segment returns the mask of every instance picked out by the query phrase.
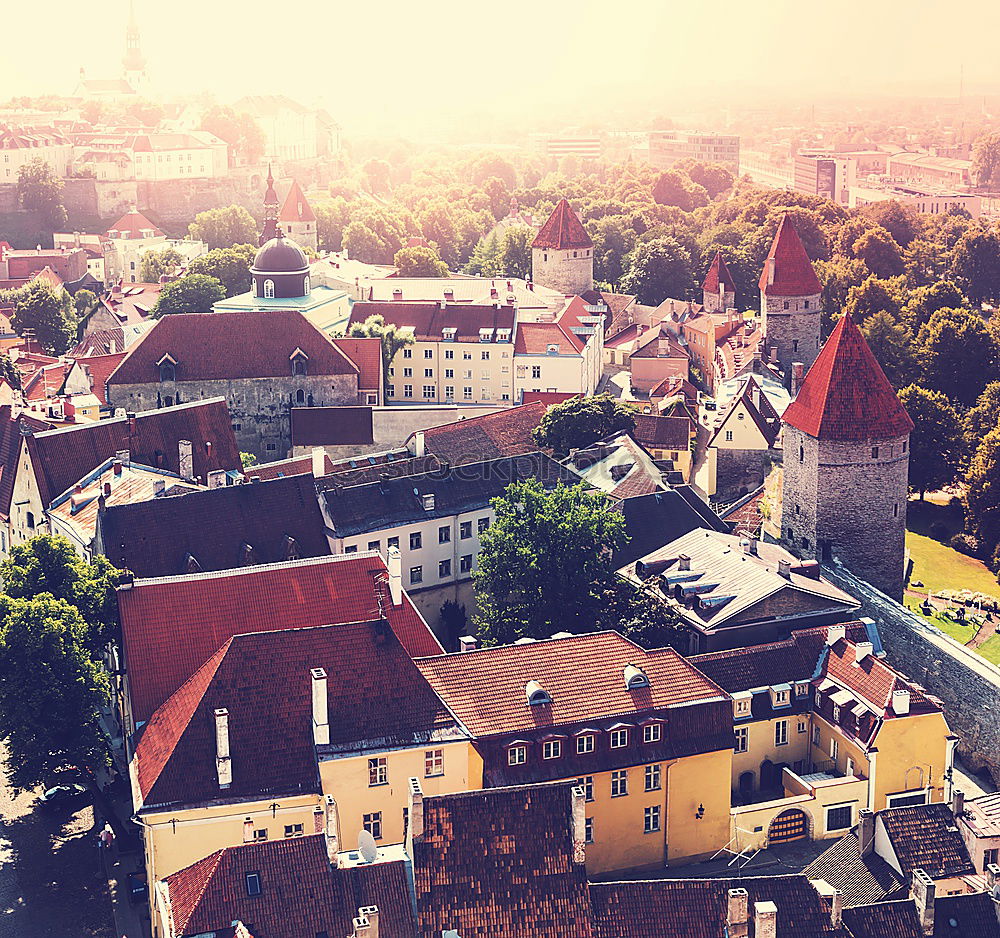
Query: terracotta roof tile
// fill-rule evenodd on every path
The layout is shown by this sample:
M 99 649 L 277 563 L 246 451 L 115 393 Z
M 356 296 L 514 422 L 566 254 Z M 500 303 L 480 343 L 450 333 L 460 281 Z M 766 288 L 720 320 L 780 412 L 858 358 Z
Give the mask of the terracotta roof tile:
M 495 330 L 507 330 L 512 336 L 515 327 L 516 313 L 514 306 L 478 305 L 459 303 L 384 301 L 364 301 L 353 304 L 348 325 L 363 324 L 368 317 L 374 315 L 382 316 L 386 323 L 392 323 L 399 327 L 410 327 L 417 341 L 443 341 L 444 329 L 456 329 L 455 342 L 480 342 L 480 329 L 491 329 L 491 345 L 495 345 Z
M 915 869 L 922 869 L 935 879 L 976 873 L 949 804 L 935 803 L 886 809 L 878 813 L 876 823 L 883 825 L 904 877 L 909 877 Z
M 855 832 L 848 832 L 836 841 L 801 872 L 810 879 L 822 879 L 841 892 L 846 912 L 846 907 L 878 902 L 889 897 L 905 895 L 909 887 L 890 865 L 873 850 L 868 854 L 863 856 L 860 851 L 860 843 Z
M 690 421 L 685 417 L 664 417 L 639 413 L 635 418 L 635 429 L 632 435 L 636 441 L 646 447 L 679 450 L 687 450 L 690 444 L 691 428 Z
M 375 554 L 357 554 L 135 582 L 131 589 L 118 591 L 118 597 L 133 719 L 143 722 L 233 635 L 279 628 L 290 629 L 376 620 L 385 612 L 393 631 L 411 655 L 438 655 L 443 650 L 405 592 L 400 606 L 392 606 L 388 595 L 386 564 Z
M 843 921 L 854 938 L 924 938 L 914 901 L 910 899 L 899 899 L 892 901 L 878 902 L 874 904 L 853 906 L 843 910 Z
M 593 248 L 593 243 L 576 214 L 564 198 L 557 205 L 534 239 L 531 247 L 559 250 L 578 248 Z
M 314 446 L 374 445 L 373 417 L 371 406 L 347 406 L 293 407 L 291 411 L 291 438 L 293 447 Z
M 345 354 L 359 369 L 359 390 L 379 391 L 382 387 L 382 361 L 381 340 L 376 337 L 340 337 L 332 339 L 333 344 Z
M 120 217 L 105 233 L 110 237 L 112 231 L 117 232 L 116 237 L 132 239 L 140 239 L 146 236 L 143 231 L 152 231 L 154 236 L 163 236 L 164 232 L 139 211 L 133 210 Z
M 717 251 L 709 268 L 702 285 L 702 291 L 718 296 L 720 283 L 724 285 L 726 292 L 734 292 L 736 288 L 733 279 L 721 253 Z
M 940 709 L 902 675 L 876 656 L 869 654 L 861 661 L 857 661 L 857 645 L 852 641 L 843 638 L 830 648 L 829 654 L 824 664 L 824 673 L 865 700 L 886 719 L 897 718 L 890 710 L 893 692 L 897 690 L 906 690 L 910 692 L 910 712 L 932 712 Z
M 790 403 L 783 415 L 783 421 L 809 435 L 824 440 L 856 441 L 881 440 L 906 435 L 913 429 L 913 424 L 859 329 L 848 314 L 841 318 L 810 369 L 795 400 Z
M 96 396 L 102 405 L 107 405 L 106 388 L 107 379 L 127 354 L 123 351 L 114 354 L 96 355 L 90 355 L 83 359 L 77 359 L 76 364 L 85 370 L 90 381 L 92 393 Z
M 810 260 L 792 223 L 786 214 L 782 216 L 759 280 L 759 288 L 765 294 L 775 296 L 810 296 L 821 293 L 822 289 Z M 769 276 L 772 264 L 774 269 L 773 278 Z
M 316 222 L 316 217 L 298 182 L 294 180 L 290 188 L 278 217 L 278 222 L 289 223 Z
M 538 426 L 548 408 L 544 402 L 535 402 L 505 409 L 464 420 L 457 421 L 424 430 L 426 452 L 431 453 L 454 466 L 506 456 L 511 456 L 537 451 L 540 447 L 532 440 L 532 433 Z

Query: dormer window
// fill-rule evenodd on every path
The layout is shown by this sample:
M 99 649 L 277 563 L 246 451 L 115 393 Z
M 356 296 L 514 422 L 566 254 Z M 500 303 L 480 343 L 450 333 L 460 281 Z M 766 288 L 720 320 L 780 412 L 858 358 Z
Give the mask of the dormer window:
M 577 736 L 576 748 L 577 754 L 585 754 L 594 752 L 596 743 L 596 736 L 592 733 L 586 733 L 581 735 Z
M 537 706 L 551 704 L 552 699 L 549 693 L 535 680 L 529 680 L 526 685 L 525 690 L 525 694 L 527 702 L 530 706 Z
M 290 358 L 293 376 L 308 376 L 308 357 L 301 349 L 296 348 L 291 355 Z
M 791 687 L 787 684 L 775 685 L 770 688 L 771 702 L 773 708 L 780 708 L 790 706 L 790 701 Z
M 809 686 L 808 682 L 799 682 L 795 684 L 795 697 L 800 698 L 807 696 Z
M 610 736 L 610 748 L 625 748 L 628 744 L 628 728 L 611 729 Z
M 749 717 L 751 714 L 752 694 L 748 691 L 738 692 L 733 694 L 733 704 L 734 718 L 739 719 Z
M 631 664 L 627 664 L 623 671 L 625 686 L 627 690 L 631 690 L 639 688 L 648 688 L 650 685 L 647 675 L 639 668 Z
M 515 743 L 508 746 L 508 765 L 514 766 L 524 764 L 526 761 L 527 748 L 525 744 L 521 743 Z
M 556 759 L 561 757 L 561 741 L 557 739 L 553 740 L 548 740 L 543 742 L 542 756 L 544 760 Z
M 172 382 L 176 380 L 176 369 L 174 364 L 169 361 L 165 361 L 160 364 L 160 382 Z
M 648 744 L 660 741 L 662 730 L 660 722 L 650 722 L 643 725 L 643 742 Z

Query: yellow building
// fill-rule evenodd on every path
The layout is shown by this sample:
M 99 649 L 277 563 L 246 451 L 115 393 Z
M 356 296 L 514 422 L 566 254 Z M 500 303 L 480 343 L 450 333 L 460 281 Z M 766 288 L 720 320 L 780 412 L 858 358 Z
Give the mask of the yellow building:
M 419 778 L 426 792 L 438 795 L 482 787 L 482 764 L 466 732 L 430 688 L 387 623 L 378 621 L 239 635 L 231 638 L 154 713 L 143 731 L 130 766 L 135 811 L 145 833 L 146 871 L 152 883 L 226 846 L 301 836 L 320 831 L 346 840 L 345 849 L 355 848 L 360 831 L 368 830 L 378 843 L 401 842 L 411 777 Z
M 941 801 L 951 797 L 949 782 L 955 738 L 951 736 L 939 703 L 889 667 L 876 653 L 877 633 L 871 620 L 796 632 L 786 641 L 692 657 L 690 662 L 731 693 L 735 741 L 732 769 L 731 849 L 737 853 L 803 838 L 820 839 L 839 836 L 859 822 L 859 811 Z
M 614 632 L 601 632 L 416 660 L 426 679 L 476 739 L 483 762 L 484 784 L 487 788 L 557 780 L 578 781 L 585 791 L 586 866 L 591 875 L 629 868 L 654 869 L 711 855 L 729 842 L 732 727 L 730 698 L 671 649 L 645 650 Z

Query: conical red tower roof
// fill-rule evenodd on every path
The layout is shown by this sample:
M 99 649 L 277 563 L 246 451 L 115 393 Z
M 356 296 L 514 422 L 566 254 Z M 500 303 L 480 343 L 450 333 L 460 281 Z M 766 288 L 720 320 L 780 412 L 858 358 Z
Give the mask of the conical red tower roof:
M 885 439 L 909 434 L 914 425 L 859 329 L 846 313 L 840 320 L 807 374 L 796 398 L 783 413 L 783 422 L 813 437 L 824 440 L 861 441 Z
M 707 273 L 702 286 L 704 292 L 718 295 L 720 282 L 725 286 L 726 292 L 735 292 L 735 284 L 721 253 L 717 252 Z
M 316 221 L 316 217 L 298 182 L 293 180 L 292 185 L 286 198 L 279 215 L 279 222 L 301 222 Z
M 783 215 L 770 249 L 759 282 L 760 292 L 774 296 L 809 296 L 820 293 L 822 289 L 809 258 L 793 225 L 787 215 Z M 773 278 L 770 271 L 773 264 Z
M 549 218 L 537 234 L 532 244 L 533 248 L 544 248 L 556 250 L 593 247 L 593 243 L 579 219 L 566 200 L 562 199 L 553 211 Z

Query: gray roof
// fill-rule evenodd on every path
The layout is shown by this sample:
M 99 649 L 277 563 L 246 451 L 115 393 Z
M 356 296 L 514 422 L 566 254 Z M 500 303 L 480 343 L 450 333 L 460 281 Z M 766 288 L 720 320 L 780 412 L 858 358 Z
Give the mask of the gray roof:
M 874 903 L 895 895 L 906 896 L 908 888 L 887 862 L 873 852 L 862 858 L 859 839 L 853 831 L 843 836 L 802 871 L 810 879 L 822 879 L 841 891 L 844 907 Z

